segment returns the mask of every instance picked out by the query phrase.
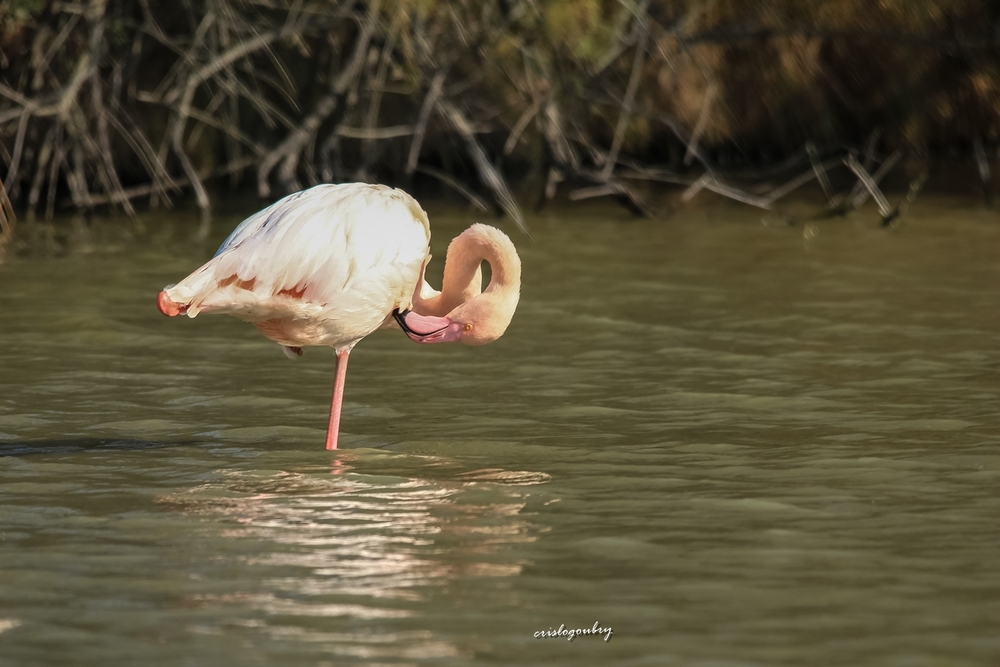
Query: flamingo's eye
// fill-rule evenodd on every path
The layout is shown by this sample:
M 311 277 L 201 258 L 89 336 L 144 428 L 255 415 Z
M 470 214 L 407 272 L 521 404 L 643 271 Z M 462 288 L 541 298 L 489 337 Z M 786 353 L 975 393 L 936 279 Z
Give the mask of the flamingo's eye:
M 471 323 L 467 323 L 466 325 L 465 323 L 464 330 L 467 332 L 472 330 L 473 326 Z

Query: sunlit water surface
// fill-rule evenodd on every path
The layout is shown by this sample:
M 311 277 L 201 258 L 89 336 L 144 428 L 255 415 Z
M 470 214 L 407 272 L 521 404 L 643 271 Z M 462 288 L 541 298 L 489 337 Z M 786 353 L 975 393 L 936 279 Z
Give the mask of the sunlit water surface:
M 154 308 L 156 292 L 202 263 L 239 218 L 216 219 L 212 240 L 199 244 L 185 216 L 149 215 L 141 231 L 99 221 L 20 229 L 31 245 L 0 268 L 0 665 L 722 665 L 997 665 L 1000 655 L 1000 215 L 962 204 L 924 199 L 897 229 L 878 228 L 870 211 L 847 219 L 792 223 L 738 206 L 701 205 L 662 220 L 636 221 L 609 207 L 577 206 L 531 219 L 532 239 L 512 233 L 525 261 L 522 303 L 506 336 L 489 347 L 416 346 L 396 331 L 378 332 L 355 348 L 348 379 L 341 452 L 322 450 L 334 362 L 330 350 L 311 349 L 295 364 L 249 326 L 231 318 L 165 319 Z M 447 241 L 475 216 L 432 209 L 438 275 Z M 538 630 L 592 627 L 595 622 L 614 631 L 613 638 L 535 639 Z

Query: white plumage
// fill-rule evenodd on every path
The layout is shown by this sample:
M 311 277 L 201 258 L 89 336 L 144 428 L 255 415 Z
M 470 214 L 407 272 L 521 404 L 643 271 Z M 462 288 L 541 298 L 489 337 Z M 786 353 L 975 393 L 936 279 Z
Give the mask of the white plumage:
M 430 228 L 426 213 L 412 197 L 400 190 L 360 183 L 335 185 L 321 185 L 286 197 L 242 222 L 219 249 L 214 258 L 178 284 L 165 290 L 169 301 L 187 305 L 185 313 L 192 318 L 201 312 L 230 314 L 256 324 L 266 336 L 285 346 L 327 346 L 346 350 L 390 320 L 393 309 L 409 309 L 429 251 Z

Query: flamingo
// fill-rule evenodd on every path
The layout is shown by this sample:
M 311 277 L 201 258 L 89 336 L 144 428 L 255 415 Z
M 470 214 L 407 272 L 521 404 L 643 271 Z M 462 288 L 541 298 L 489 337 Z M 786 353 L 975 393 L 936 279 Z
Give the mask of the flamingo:
M 308 346 L 333 347 L 336 355 L 336 370 L 325 449 L 336 449 L 349 353 L 358 342 L 378 328 L 399 327 L 413 341 L 423 344 L 455 342 L 478 346 L 498 339 L 506 330 L 514 314 L 520 291 L 520 260 L 510 239 L 496 228 L 476 223 L 453 240 L 448 248 L 441 291 L 434 290 L 423 277 L 429 260 L 430 220 L 415 199 L 400 189 L 362 183 L 320 185 L 288 196 L 243 221 L 222 244 L 213 258 L 181 281 L 162 290 L 156 299 L 159 310 L 167 316 L 225 313 L 252 323 L 264 336 L 278 343 L 289 358 L 294 359 Z M 483 291 L 481 262 L 489 262 L 493 276 Z

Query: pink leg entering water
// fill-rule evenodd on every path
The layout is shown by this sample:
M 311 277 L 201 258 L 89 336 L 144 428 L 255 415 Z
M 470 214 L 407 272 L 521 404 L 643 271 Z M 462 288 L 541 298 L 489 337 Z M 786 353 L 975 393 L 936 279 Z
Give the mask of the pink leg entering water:
M 337 354 L 335 379 L 326 444 L 326 450 L 333 450 L 337 449 L 341 412 L 348 360 L 350 350 L 345 350 Z

